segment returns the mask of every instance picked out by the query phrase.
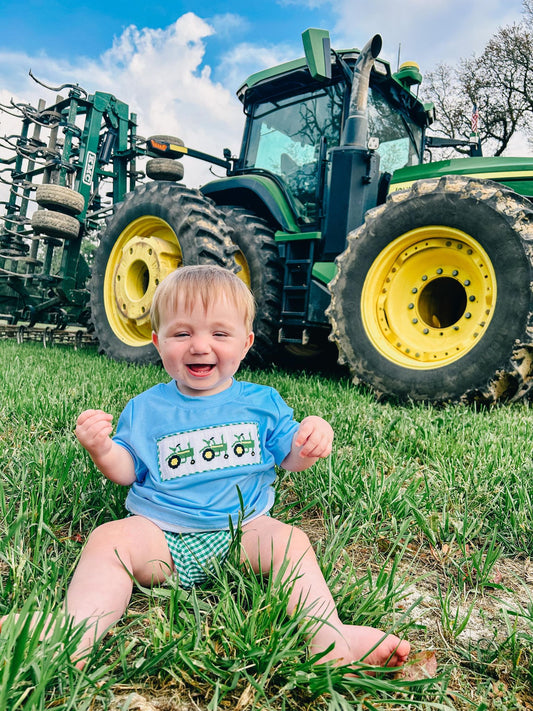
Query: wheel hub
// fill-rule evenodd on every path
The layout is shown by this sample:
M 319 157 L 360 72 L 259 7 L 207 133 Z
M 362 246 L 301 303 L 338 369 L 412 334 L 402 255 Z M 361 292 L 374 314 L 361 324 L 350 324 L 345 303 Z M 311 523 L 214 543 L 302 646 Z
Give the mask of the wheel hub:
M 137 347 L 151 342 L 150 306 L 156 289 L 159 283 L 182 263 L 182 253 L 176 236 L 167 223 L 160 219 L 152 216 L 146 216 L 134 221 L 123 231 L 117 240 L 110 255 L 104 280 L 104 298 L 106 314 L 110 325 L 117 337 L 126 344 Z
M 135 321 L 139 327 L 149 321 L 150 306 L 157 286 L 164 277 L 175 269 L 177 250 L 171 250 L 171 244 L 160 238 L 142 238 L 134 237 L 125 245 L 114 276 L 114 282 L 115 296 L 117 307 L 124 318 Z
M 484 334 L 491 320 L 496 302 L 496 276 L 489 257 L 475 239 L 460 230 L 443 226 L 427 226 L 410 231 L 390 243 L 374 262 L 365 280 L 361 305 L 366 332 L 380 353 L 397 364 L 418 369 L 441 367 L 459 359 L 474 346 Z

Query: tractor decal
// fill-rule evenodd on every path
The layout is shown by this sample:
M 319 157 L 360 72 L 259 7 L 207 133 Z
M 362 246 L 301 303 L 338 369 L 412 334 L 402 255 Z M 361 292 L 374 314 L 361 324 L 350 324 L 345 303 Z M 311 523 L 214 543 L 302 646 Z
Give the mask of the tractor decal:
M 169 434 L 157 440 L 158 460 L 160 477 L 163 482 L 216 470 L 236 468 L 258 464 L 263 461 L 258 422 L 239 422 Z
M 190 442 L 186 448 L 181 448 L 178 446 L 171 448 L 171 452 L 168 456 L 166 460 L 168 466 L 172 469 L 177 469 L 182 463 L 188 459 L 190 459 L 190 464 L 193 465 L 195 464 L 194 451 L 191 447 Z
M 248 434 L 248 437 L 245 437 L 244 433 L 240 433 L 242 434 L 235 435 L 235 440 L 233 444 L 233 451 L 236 456 L 241 457 L 247 452 L 250 452 L 252 456 L 255 456 L 255 443 L 250 434 Z
M 216 457 L 223 455 L 225 460 L 229 458 L 227 451 L 227 445 L 224 441 L 223 435 L 220 442 L 216 442 L 214 437 L 204 440 L 205 445 L 201 451 L 201 454 L 205 461 L 210 461 Z

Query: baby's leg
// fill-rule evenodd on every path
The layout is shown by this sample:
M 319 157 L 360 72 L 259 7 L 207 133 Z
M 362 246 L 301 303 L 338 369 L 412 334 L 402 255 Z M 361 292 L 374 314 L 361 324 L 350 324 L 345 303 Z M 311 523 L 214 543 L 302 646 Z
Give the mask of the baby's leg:
M 87 627 L 78 649 L 79 667 L 84 665 L 82 658 L 105 631 L 109 627 L 121 618 L 130 600 L 133 584 L 131 576 L 144 586 L 163 582 L 175 569 L 163 532 L 149 520 L 140 516 L 133 516 L 128 518 L 103 524 L 90 534 L 67 591 L 66 602 L 66 611 L 75 624 L 86 621 Z M 4 615 L 0 620 L 0 629 L 8 617 Z
M 338 664 L 346 664 L 363 659 L 367 664 L 396 666 L 405 662 L 409 652 L 409 643 L 370 627 L 345 625 L 340 620 L 330 591 L 324 578 L 309 540 L 303 531 L 267 516 L 261 516 L 242 526 L 242 559 L 249 561 L 254 571 L 260 573 L 268 573 L 272 567 L 274 576 L 280 571 L 285 561 L 289 562 L 283 578 L 291 578 L 293 585 L 288 604 L 288 614 L 292 613 L 299 603 L 309 609 L 309 619 L 318 618 L 310 627 L 310 650 L 312 654 L 321 654 L 333 643 L 333 649 L 321 658 L 319 662 L 334 661 Z
M 103 524 L 90 534 L 68 589 L 66 599 L 66 610 L 76 624 L 85 620 L 88 624 L 79 649 L 80 656 L 90 649 L 107 628 L 122 618 L 130 599 L 133 585 L 131 576 L 141 584 L 147 586 L 163 582 L 171 573 L 174 567 L 163 532 L 149 520 L 140 516 L 133 516 L 128 518 Z

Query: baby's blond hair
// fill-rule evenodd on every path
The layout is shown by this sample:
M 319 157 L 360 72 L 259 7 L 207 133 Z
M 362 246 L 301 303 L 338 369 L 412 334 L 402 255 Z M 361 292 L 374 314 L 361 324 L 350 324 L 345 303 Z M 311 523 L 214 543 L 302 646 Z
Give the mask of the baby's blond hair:
M 158 286 L 155 292 L 150 311 L 152 330 L 157 334 L 159 330 L 163 314 L 174 313 L 181 308 L 189 312 L 198 298 L 206 311 L 223 293 L 242 313 L 246 329 L 251 332 L 255 315 L 255 304 L 253 295 L 244 282 L 231 271 L 215 265 L 192 265 L 178 268 L 167 276 Z

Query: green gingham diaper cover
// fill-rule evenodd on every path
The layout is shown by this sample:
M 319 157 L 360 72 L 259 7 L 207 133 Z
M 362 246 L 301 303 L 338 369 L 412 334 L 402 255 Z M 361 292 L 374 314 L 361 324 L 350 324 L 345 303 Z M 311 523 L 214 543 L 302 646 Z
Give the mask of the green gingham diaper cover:
M 184 588 L 191 588 L 206 581 L 214 569 L 213 561 L 217 560 L 222 563 L 226 559 L 232 540 L 232 533 L 228 530 L 187 533 L 180 533 L 164 531 L 165 537 L 175 565 L 179 585 Z

